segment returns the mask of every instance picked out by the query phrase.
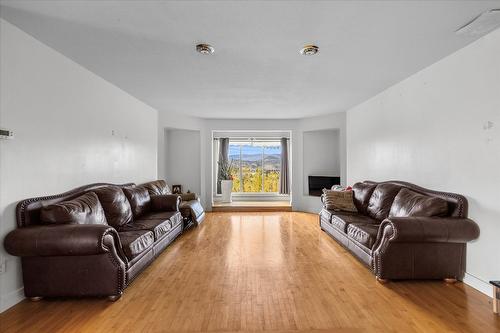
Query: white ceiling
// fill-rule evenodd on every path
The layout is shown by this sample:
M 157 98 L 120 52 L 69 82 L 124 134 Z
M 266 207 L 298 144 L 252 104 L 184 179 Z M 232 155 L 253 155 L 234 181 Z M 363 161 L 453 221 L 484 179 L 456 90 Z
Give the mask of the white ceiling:
M 500 7 L 499 1 L 223 1 L 2 1 L 1 16 L 50 46 L 160 111 L 167 110 L 205 118 L 299 118 L 346 110 L 473 41 L 474 37 L 456 36 L 454 31 L 484 10 Z M 299 49 L 308 42 L 320 46 L 320 53 L 312 58 L 299 55 Z M 193 46 L 200 42 L 210 43 L 216 50 L 214 56 L 204 56 L 196 53 Z

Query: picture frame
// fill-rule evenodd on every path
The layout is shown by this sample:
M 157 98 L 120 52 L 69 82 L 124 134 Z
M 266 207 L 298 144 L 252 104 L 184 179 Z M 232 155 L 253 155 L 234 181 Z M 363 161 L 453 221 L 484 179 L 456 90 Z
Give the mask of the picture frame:
M 182 192 L 182 185 L 172 185 L 172 193 L 175 194 L 181 194 Z

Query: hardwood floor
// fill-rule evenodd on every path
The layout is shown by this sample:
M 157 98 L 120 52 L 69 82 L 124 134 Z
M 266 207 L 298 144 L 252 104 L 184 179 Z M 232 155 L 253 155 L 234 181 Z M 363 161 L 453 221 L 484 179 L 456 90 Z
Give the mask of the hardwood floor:
M 231 331 L 318 332 L 500 332 L 500 317 L 493 315 L 489 298 L 462 283 L 448 285 L 440 281 L 430 282 L 392 282 L 384 285 L 378 284 L 371 272 L 319 228 L 316 214 L 283 212 L 279 213 L 210 213 L 200 227 L 189 230 L 164 251 L 162 255 L 132 283 L 119 301 L 112 303 L 102 299 L 24 301 L 0 315 L 0 332 L 174 332 Z

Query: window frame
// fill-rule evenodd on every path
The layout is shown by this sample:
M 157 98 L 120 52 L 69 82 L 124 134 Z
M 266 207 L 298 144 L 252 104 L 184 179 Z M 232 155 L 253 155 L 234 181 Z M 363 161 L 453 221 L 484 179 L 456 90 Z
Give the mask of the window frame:
M 278 186 L 278 191 L 274 192 L 264 192 L 265 174 L 264 162 L 265 152 L 265 145 L 261 145 L 261 157 L 260 162 L 262 173 L 262 179 L 260 189 L 262 189 L 258 192 L 247 192 L 243 191 L 244 183 L 243 179 L 242 156 L 242 147 L 245 145 L 241 143 L 251 145 L 256 142 L 276 142 L 278 147 L 281 145 L 280 138 L 250 138 L 246 139 L 238 138 L 231 138 L 230 136 L 229 141 L 230 147 L 232 143 L 231 141 L 239 143 L 239 157 L 238 164 L 240 184 L 240 188 L 238 192 L 231 192 L 236 196 L 283 196 L 279 192 L 279 183 Z M 279 172 L 281 177 L 281 159 L 280 164 Z M 231 159 L 235 162 L 237 160 Z M 281 152 L 281 146 L 280 148 L 280 154 Z

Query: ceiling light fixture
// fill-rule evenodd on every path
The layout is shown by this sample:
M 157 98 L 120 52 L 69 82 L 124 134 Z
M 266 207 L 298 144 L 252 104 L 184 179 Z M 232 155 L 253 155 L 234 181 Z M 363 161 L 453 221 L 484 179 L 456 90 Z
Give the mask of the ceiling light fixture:
M 305 45 L 300 51 L 301 54 L 304 55 L 308 56 L 317 54 L 319 51 L 319 47 L 315 45 Z
M 200 53 L 205 55 L 209 55 L 214 53 L 214 49 L 211 45 L 207 44 L 200 44 L 196 45 L 196 51 Z

